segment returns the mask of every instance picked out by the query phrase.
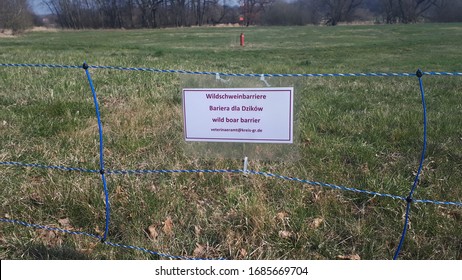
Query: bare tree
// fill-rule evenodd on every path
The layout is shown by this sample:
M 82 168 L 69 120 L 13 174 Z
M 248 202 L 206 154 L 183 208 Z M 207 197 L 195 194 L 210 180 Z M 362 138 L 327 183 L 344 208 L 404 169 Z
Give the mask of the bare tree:
M 244 21 L 246 26 L 248 26 L 257 22 L 264 11 L 266 7 L 270 6 L 274 1 L 272 0 L 240 0 L 239 3 L 240 3 L 242 12 L 241 12 L 244 17 Z
M 340 22 L 350 20 L 351 17 L 356 8 L 360 6 L 363 0 L 324 0 L 323 3 L 326 9 L 326 16 L 327 20 L 326 24 L 334 26 Z
M 284 0 L 275 0 L 265 11 L 262 21 L 263 24 L 272 25 L 298 25 L 315 24 L 319 24 L 322 15 L 320 9 L 319 1 L 315 0 L 297 0 L 292 2 L 288 2 Z
M 56 15 L 57 19 L 57 23 L 61 26 L 67 28 L 79 29 L 85 27 L 83 23 L 82 17 L 84 13 L 82 6 L 85 2 L 78 0 L 46 0 L 44 3 L 46 4 L 51 12 Z
M 96 0 L 96 5 L 99 12 L 102 14 L 104 27 L 115 28 L 119 28 L 123 27 L 122 24 L 122 8 L 124 5 L 125 0 Z
M 157 15 L 162 3 L 166 1 L 162 0 L 134 0 L 137 2 L 135 2 L 141 14 L 141 26 L 145 27 L 152 28 L 158 27 Z
M 438 4 L 438 0 L 398 0 L 398 3 L 400 15 L 400 19 L 402 23 L 410 23 L 415 22 L 427 11 Z
M 0 28 L 3 32 L 4 29 L 12 29 L 13 34 L 17 34 L 32 26 L 32 18 L 27 1 L 28 0 L 2 0 L 0 3 Z
M 384 20 L 387 24 L 391 24 L 397 22 L 399 15 L 398 3 L 397 0 L 380 0 L 380 6 Z
M 433 12 L 431 16 L 431 17 L 434 21 L 443 22 L 462 22 L 462 0 L 441 0 L 436 7 Z
M 221 23 L 229 13 L 229 7 L 226 0 L 191 0 L 191 9 L 193 13 L 192 19 L 195 25 L 200 26 L 204 24 L 214 24 Z

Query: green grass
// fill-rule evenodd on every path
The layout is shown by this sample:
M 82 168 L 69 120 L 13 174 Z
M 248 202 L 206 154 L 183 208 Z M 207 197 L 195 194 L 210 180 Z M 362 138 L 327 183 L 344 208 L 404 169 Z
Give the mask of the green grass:
M 422 109 L 417 78 L 267 78 L 271 85 L 294 86 L 296 93 L 296 144 L 291 148 L 260 145 L 217 145 L 216 149 L 230 157 L 205 156 L 201 145 L 185 145 L 182 134 L 181 86 L 221 86 L 213 77 L 91 69 L 99 99 L 104 129 L 106 169 L 242 169 L 242 155 L 249 155 L 251 169 L 407 197 L 417 169 L 422 143 Z M 363 259 L 391 259 L 398 243 L 404 219 L 404 202 L 361 194 L 336 191 L 252 174 L 191 174 L 109 175 L 108 180 L 112 212 L 109 240 L 175 255 L 212 258 L 247 259 L 331 259 L 357 254 Z M 32 32 L 16 38 L 0 38 L 0 63 L 40 63 L 80 65 L 85 61 L 92 65 L 108 65 L 243 73 L 415 72 L 419 68 L 425 71 L 461 71 L 462 24 L 417 24 L 416 25 L 252 28 L 186 28 L 153 30 Z M 99 169 L 98 133 L 91 93 L 83 69 L 8 68 L 2 67 L 0 73 L 0 160 Z M 102 235 L 104 231 L 104 198 L 99 174 L 92 174 L 0 166 L 0 216 L 7 218 Z M 461 106 L 462 81 L 460 77 L 424 77 L 428 109 L 428 149 L 421 179 L 414 198 L 461 202 L 462 154 Z M 0 259 L 158 259 L 145 253 L 105 246 L 91 238 L 54 233 L 0 223 Z M 415 203 L 412 207 L 410 228 L 401 255 L 402 259 L 462 259 L 462 208 Z M 265 86 L 256 78 L 232 78 L 231 83 L 244 86 Z M 245 31 L 246 47 L 239 47 L 239 35 Z M 171 230 L 164 228 L 169 216 L 173 222 Z M 147 234 L 150 226 L 157 234 Z

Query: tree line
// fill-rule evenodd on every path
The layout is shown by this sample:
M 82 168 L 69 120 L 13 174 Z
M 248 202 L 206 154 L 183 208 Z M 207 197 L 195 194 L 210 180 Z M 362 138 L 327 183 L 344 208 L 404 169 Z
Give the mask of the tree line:
M 150 28 L 212 25 L 224 23 L 251 25 L 298 25 L 315 24 L 336 25 L 343 22 L 365 21 L 390 24 L 399 23 L 414 23 L 422 21 L 447 22 L 462 21 L 462 0 L 42 0 L 42 4 L 46 6 L 51 14 L 46 18 L 53 21 L 57 27 L 76 29 L 93 28 Z M 0 31 L 4 29 L 21 30 L 34 24 L 40 24 L 40 18 L 32 13 L 27 0 L 1 0 L 0 5 Z
M 232 13 L 236 11 L 228 5 L 226 0 L 44 0 L 45 4 L 56 18 L 57 24 L 62 27 L 78 29 L 83 28 L 151 28 L 175 26 L 175 27 L 211 24 L 216 24 L 222 22 L 236 21 L 237 14 Z
M 27 0 L 0 0 L 0 32 L 3 33 L 5 29 L 12 30 L 13 34 L 21 31 L 31 26 L 32 24 L 32 14 L 28 6 Z
M 336 25 L 342 22 L 356 22 L 367 21 L 377 23 L 385 23 L 389 24 L 402 23 L 406 24 L 424 21 L 429 22 L 462 22 L 462 0 L 296 0 L 288 2 L 281 0 L 274 0 L 271 5 L 267 7 L 262 17 L 262 24 L 277 25 L 296 25 L 317 24 Z

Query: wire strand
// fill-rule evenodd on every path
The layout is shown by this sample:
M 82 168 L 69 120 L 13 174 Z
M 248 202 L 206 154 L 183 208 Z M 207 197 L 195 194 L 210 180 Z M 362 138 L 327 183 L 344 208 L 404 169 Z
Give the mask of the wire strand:
M 413 195 L 416 189 L 423 166 L 425 158 L 426 149 L 427 141 L 427 119 L 426 108 L 425 95 L 422 78 L 422 73 L 420 69 L 416 73 L 417 78 L 418 77 L 421 96 L 422 107 L 423 113 L 423 143 L 419 165 L 418 170 L 416 175 L 411 189 L 407 198 L 406 197 L 407 206 L 406 204 L 405 220 L 399 244 L 395 252 L 393 259 L 397 260 L 405 239 L 407 231 L 409 221 L 409 217 L 411 209 L 411 204 L 413 200 Z
M 102 240 L 106 241 L 108 236 L 110 219 L 110 210 L 109 193 L 108 189 L 105 175 L 104 152 L 103 131 L 101 119 L 101 116 L 96 93 L 90 73 L 88 69 L 88 65 L 84 62 L 83 67 L 85 71 L 93 97 L 98 125 L 99 139 L 99 146 L 100 166 L 100 170 L 101 178 L 103 185 L 104 192 L 105 198 L 105 232 Z
M 415 73 L 395 72 L 381 72 L 359 73 L 300 73 L 296 74 L 284 73 L 280 74 L 260 73 L 259 74 L 253 73 L 227 73 L 221 72 L 199 71 L 168 69 L 162 69 L 139 67 L 109 66 L 93 65 L 88 65 L 89 68 L 96 69 L 116 70 L 125 71 L 136 71 L 162 73 L 184 74 L 197 75 L 215 75 L 233 77 L 258 77 L 256 78 L 265 77 L 412 77 L 416 75 Z M 41 64 L 30 64 L 4 63 L 0 63 L 0 67 L 24 67 L 47 68 L 52 68 L 75 69 L 83 68 L 83 66 L 71 65 Z M 429 71 L 430 72 L 422 72 L 426 75 L 443 76 L 462 76 L 462 72 Z

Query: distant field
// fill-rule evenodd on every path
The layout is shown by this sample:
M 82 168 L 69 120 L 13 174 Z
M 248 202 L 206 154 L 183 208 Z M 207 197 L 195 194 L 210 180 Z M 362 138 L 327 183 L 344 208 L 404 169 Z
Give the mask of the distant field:
M 405 203 L 398 200 L 340 191 L 256 175 L 195 173 L 188 174 L 109 175 L 108 182 L 112 212 L 108 241 L 137 246 L 172 255 L 203 258 L 251 259 L 336 259 L 340 258 L 391 259 L 398 244 L 404 220 Z M 321 27 L 186 28 L 151 30 L 30 32 L 20 37 L 0 37 L 0 63 L 15 63 L 80 65 L 85 61 L 91 65 L 125 66 L 237 73 L 310 73 L 415 72 L 419 67 L 424 71 L 462 71 L 462 24 L 416 24 Z M 417 169 L 422 145 L 422 108 L 417 77 L 328 78 L 267 78 L 270 85 L 295 86 L 296 143 L 282 155 L 268 159 L 250 158 L 249 169 L 407 197 Z M 98 132 L 91 92 L 83 69 L 14 68 L 0 67 L 0 160 L 98 169 Z M 182 129 L 181 87 L 189 85 L 221 86 L 214 76 L 203 76 L 90 69 L 99 99 L 104 130 L 106 169 L 242 169 L 242 158 L 212 158 L 190 153 L 183 140 Z M 104 231 L 104 196 L 99 174 L 0 166 L 0 217 L 101 235 Z M 462 202 L 462 77 L 423 76 L 428 108 L 428 147 L 422 176 L 414 198 Z M 0 223 L 0 259 L 155 259 L 159 257 L 137 251 L 103 246 L 95 239 Z M 410 227 L 400 257 L 404 259 L 462 259 L 462 207 L 412 204 Z M 231 84 L 264 87 L 259 78 L 231 78 Z M 236 146 L 229 148 L 251 153 L 266 146 Z M 245 32 L 246 47 L 239 47 L 239 34 Z

